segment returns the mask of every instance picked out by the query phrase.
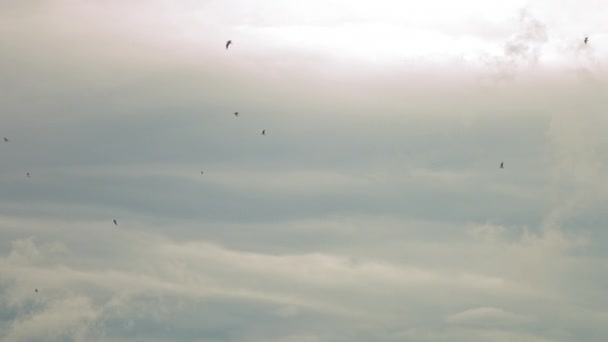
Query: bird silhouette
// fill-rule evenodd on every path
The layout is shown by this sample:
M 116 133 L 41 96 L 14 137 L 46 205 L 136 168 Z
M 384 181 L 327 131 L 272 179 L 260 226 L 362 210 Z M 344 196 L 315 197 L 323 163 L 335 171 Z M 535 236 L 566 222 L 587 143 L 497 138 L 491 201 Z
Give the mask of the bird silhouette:
M 265 135 L 265 130 L 266 129 L 262 130 L 261 134 L 264 135 Z
M 500 168 L 504 168 L 504 162 L 501 162 L 500 167 Z
M 240 113 L 236 112 L 233 114 L 238 117 L 240 115 L 238 114 Z
M 38 289 L 35 289 L 36 294 L 38 291 Z
M 588 37 L 585 37 L 584 42 L 586 45 L 588 42 Z
M 116 226 L 117 224 L 117 222 L 114 218 L 113 222 Z
M 4 138 L 4 142 L 9 142 L 9 139 L 5 137 Z
M 202 171 L 199 173 L 203 174 L 203 171 Z
M 26 174 L 29 179 L 31 176 L 29 172 Z
M 226 43 L 225 47 L 226 47 L 227 50 L 228 48 L 232 43 L 231 39 L 230 41 L 229 39 Z

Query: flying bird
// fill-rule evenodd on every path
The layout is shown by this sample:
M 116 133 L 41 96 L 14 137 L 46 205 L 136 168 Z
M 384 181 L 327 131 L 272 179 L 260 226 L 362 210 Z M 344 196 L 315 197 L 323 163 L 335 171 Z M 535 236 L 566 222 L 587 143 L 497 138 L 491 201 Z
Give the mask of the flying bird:
M 500 167 L 501 168 L 505 169 L 504 168 L 504 162 L 501 162 Z
M 116 226 L 117 224 L 117 222 L 114 218 L 113 222 Z
M 29 179 L 31 176 L 29 172 L 26 174 Z
M 4 142 L 9 142 L 9 139 L 5 137 L 4 138 Z
M 232 43 L 231 39 L 230 41 L 229 39 L 226 43 L 225 47 L 226 47 L 227 50 L 228 48 Z
M 239 113 L 237 112 L 235 112 L 234 115 L 238 117 Z
M 199 173 L 203 174 L 203 171 L 202 171 Z
M 35 289 L 36 294 L 38 291 L 38 289 Z
M 266 129 L 262 130 L 261 134 L 264 135 L 265 135 L 265 130 Z
M 586 45 L 588 42 L 588 37 L 585 37 L 584 42 Z

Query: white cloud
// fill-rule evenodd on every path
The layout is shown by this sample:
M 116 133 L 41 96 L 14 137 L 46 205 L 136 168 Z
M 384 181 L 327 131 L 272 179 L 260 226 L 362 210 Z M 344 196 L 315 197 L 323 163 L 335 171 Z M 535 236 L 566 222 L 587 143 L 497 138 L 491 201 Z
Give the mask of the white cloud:
M 32 313 L 20 318 L 13 323 L 9 331 L 3 338 L 6 342 L 44 339 L 49 340 L 53 340 L 72 339 L 76 341 L 86 341 L 89 334 L 89 325 L 97 319 L 99 313 L 92 306 L 88 298 L 82 297 L 72 297 L 59 299 L 51 302 L 38 312 Z

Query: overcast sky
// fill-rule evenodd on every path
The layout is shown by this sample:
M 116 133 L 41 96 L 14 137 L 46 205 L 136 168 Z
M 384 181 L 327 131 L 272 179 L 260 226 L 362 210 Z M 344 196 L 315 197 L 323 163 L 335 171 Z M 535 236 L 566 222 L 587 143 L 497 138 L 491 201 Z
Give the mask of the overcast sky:
M 608 215 L 605 210 L 608 199 L 608 2 L 601 0 L 524 1 L 188 0 L 0 0 L 0 135 L 10 142 L 0 142 L 0 340 L 5 341 L 290 341 L 608 341 Z

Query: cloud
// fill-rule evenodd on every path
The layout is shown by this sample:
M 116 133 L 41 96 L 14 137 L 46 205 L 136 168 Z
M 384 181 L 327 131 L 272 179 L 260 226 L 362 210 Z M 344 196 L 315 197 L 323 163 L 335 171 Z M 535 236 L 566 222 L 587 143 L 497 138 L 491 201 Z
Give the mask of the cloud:
M 184 313 L 214 302 L 235 303 L 237 312 L 252 305 L 252 310 L 283 320 L 290 320 L 323 316 L 325 321 L 363 322 L 371 321 L 388 330 L 393 326 L 391 316 L 405 317 L 419 324 L 429 324 L 433 316 L 444 313 L 451 324 L 474 324 L 486 330 L 490 321 L 518 321 L 519 316 L 497 309 L 482 308 L 447 315 L 461 305 L 472 301 L 483 302 L 541 301 L 546 305 L 558 297 L 560 289 L 553 287 L 554 293 L 543 294 L 536 289 L 550 285 L 539 276 L 535 279 L 502 270 L 503 277 L 490 276 L 490 270 L 471 272 L 471 265 L 462 269 L 465 260 L 469 260 L 454 243 L 444 245 L 448 253 L 464 257 L 455 268 L 420 266 L 410 266 L 407 262 L 393 263 L 316 253 L 271 255 L 264 253 L 239 251 L 207 243 L 176 243 L 159 236 L 125 231 L 95 237 L 90 235 L 103 249 L 121 252 L 108 260 L 106 251 L 95 258 L 91 253 L 85 260 L 72 258 L 77 251 L 72 247 L 50 243 L 39 244 L 30 239 L 14 241 L 11 251 L 0 261 L 5 281 L 5 295 L 12 300 L 4 305 L 3 312 L 19 306 L 21 312 L 6 331 L 5 337 L 19 339 L 30 324 L 42 320 L 54 329 L 53 336 L 71 336 L 77 340 L 94 339 L 135 329 L 142 335 L 140 328 L 150 320 L 168 322 L 170 315 Z M 545 264 L 537 259 L 543 251 L 550 253 L 544 256 L 563 258 L 563 252 L 536 243 L 530 244 L 527 239 L 514 244 L 504 241 L 480 245 L 478 241 L 465 247 L 482 257 L 487 247 L 504 251 L 504 259 L 494 259 L 493 264 L 529 261 L 536 273 Z M 73 321 L 69 316 L 62 322 L 56 321 L 54 311 L 72 306 L 80 321 Z M 210 327 L 190 327 L 191 333 L 200 336 Z M 126 327 L 118 329 L 109 323 L 127 318 Z M 415 250 L 409 250 L 411 264 L 421 263 Z M 246 318 L 238 323 L 242 328 L 249 327 L 253 322 Z M 551 319 L 552 315 L 544 310 L 536 313 L 545 319 Z M 522 260 L 508 260 L 515 250 Z M 458 295 L 460 301 L 444 294 L 445 290 Z M 545 272 L 546 281 L 553 279 L 552 272 Z M 22 303 L 40 301 L 34 308 Z M 131 312 L 142 305 L 137 317 Z M 50 334 L 48 330 L 34 330 L 40 334 Z M 403 246 L 407 250 L 421 242 Z M 32 292 L 33 287 L 40 288 L 39 294 Z M 73 299 L 76 292 L 81 297 L 77 300 Z M 73 324 L 81 328 L 72 331 Z M 128 320 L 138 321 L 133 326 Z M 161 334 L 153 330 L 149 334 Z
M 606 216 L 605 97 L 607 75 L 602 68 L 601 21 L 589 12 L 594 52 L 567 50 L 582 27 L 558 21 L 566 11 L 537 1 L 516 14 L 519 4 L 468 6 L 437 1 L 404 5 L 387 13 L 393 2 L 366 3 L 276 2 L 90 2 L 87 1 L 3 3 L 0 59 L 3 113 L 0 135 L 12 141 L 0 145 L 0 340 L 150 341 L 488 341 L 602 341 L 606 339 Z M 510 76 L 510 82 L 478 84 L 478 77 Z M 479 63 L 480 56 L 494 56 L 489 70 Z M 226 36 L 235 40 L 234 49 L 224 50 Z M 575 72 L 580 68 L 593 77 L 584 79 Z
M 446 321 L 451 324 L 470 325 L 477 325 L 486 327 L 500 325 L 502 326 L 517 325 L 528 322 L 529 318 L 499 309 L 486 307 L 481 307 L 467 310 L 451 315 L 446 318 Z
M 7 335 L 2 338 L 6 341 L 43 340 L 41 339 L 53 340 L 72 339 L 78 341 L 85 341 L 89 335 L 89 324 L 98 318 L 98 313 L 93 308 L 87 298 L 81 297 L 73 297 L 55 301 L 51 303 L 42 310 L 34 313 L 31 316 L 21 317 L 13 323 Z
M 519 11 L 517 19 L 518 29 L 504 44 L 503 49 L 503 54 L 499 56 L 485 57 L 485 63 L 490 69 L 494 71 L 494 77 L 495 81 L 511 80 L 517 75 L 518 71 L 522 66 L 529 72 L 539 64 L 540 59 L 543 46 L 549 41 L 549 37 L 546 25 L 532 15 L 528 9 L 524 8 Z

